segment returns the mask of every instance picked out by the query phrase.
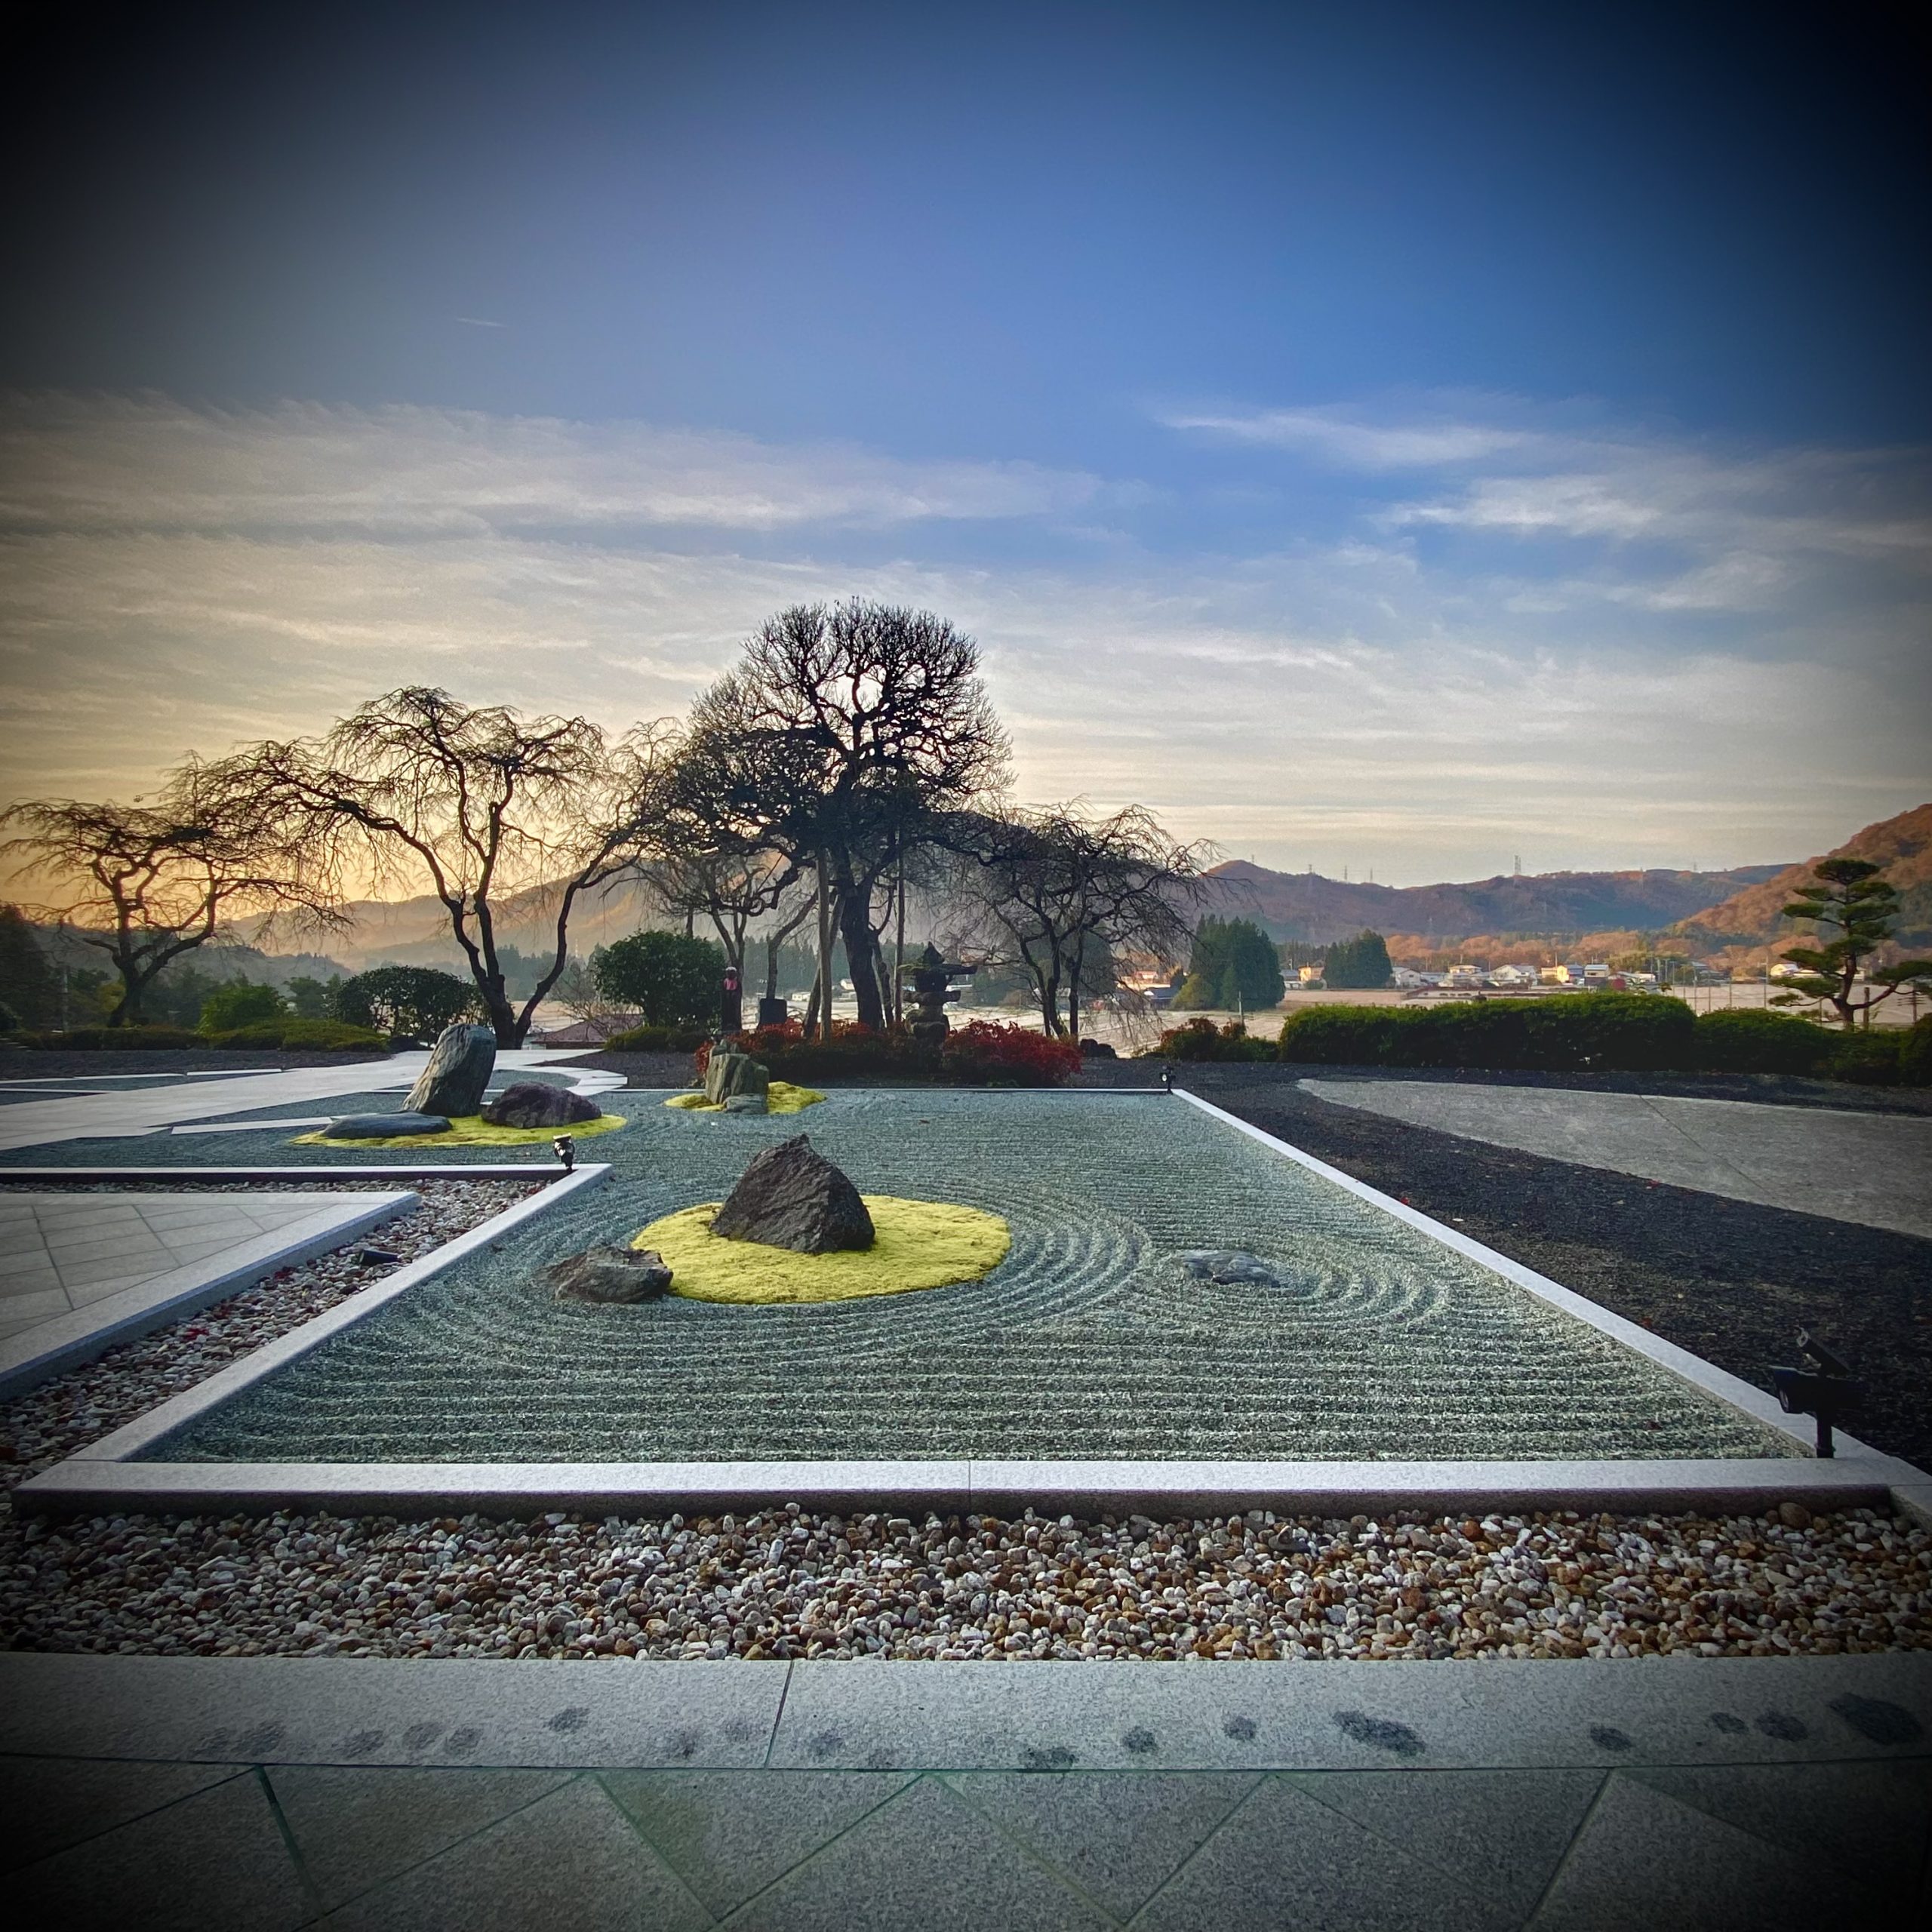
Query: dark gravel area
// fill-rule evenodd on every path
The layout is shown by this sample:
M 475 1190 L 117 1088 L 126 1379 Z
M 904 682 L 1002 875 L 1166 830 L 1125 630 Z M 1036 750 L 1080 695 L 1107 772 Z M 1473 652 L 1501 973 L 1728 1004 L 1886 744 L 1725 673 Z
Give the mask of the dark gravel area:
M 1868 1384 L 1868 1404 L 1850 1426 L 1863 1441 L 1932 1468 L 1932 1242 L 1845 1222 L 1782 1211 L 1487 1145 L 1321 1101 L 1300 1091 L 1287 1069 L 1194 1066 L 1180 1070 L 1179 1082 L 1239 1116 L 1768 1391 L 1767 1364 L 1795 1360 L 1796 1331 L 1804 1327 L 1848 1357 Z

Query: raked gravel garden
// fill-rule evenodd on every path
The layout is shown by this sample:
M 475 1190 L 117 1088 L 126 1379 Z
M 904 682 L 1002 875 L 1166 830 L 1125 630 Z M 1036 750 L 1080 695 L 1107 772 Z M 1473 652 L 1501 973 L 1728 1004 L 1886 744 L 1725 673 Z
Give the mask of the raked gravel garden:
M 755 1515 L 598 1521 L 553 1513 L 527 1522 L 454 1517 L 417 1523 L 285 1513 L 252 1518 L 110 1517 L 51 1523 L 0 1515 L 0 1647 L 110 1653 L 519 1657 L 1092 1659 L 1568 1657 L 1671 1654 L 1758 1656 L 1932 1647 L 1932 1534 L 1864 1509 L 1815 1516 L 1794 1501 L 1762 1517 L 1505 1515 L 1091 1520 L 812 1515 L 777 1500 Z M 0 1407 L 7 1488 L 377 1278 L 355 1244 L 128 1345 Z M 539 1183 L 481 1179 L 415 1183 L 424 1207 L 380 1231 L 381 1245 L 405 1261 L 497 1213 Z M 1315 1315 L 1373 1330 L 1408 1289 L 1329 1269 L 1313 1281 Z M 641 1183 L 604 1204 L 641 1218 L 658 1196 Z M 983 1309 L 974 1324 L 976 1349 L 998 1343 L 998 1322 Z

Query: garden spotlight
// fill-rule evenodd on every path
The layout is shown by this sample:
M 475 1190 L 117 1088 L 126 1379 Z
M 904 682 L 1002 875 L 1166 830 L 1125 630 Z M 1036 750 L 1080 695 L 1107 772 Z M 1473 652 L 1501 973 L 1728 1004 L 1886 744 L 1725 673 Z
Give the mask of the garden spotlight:
M 1780 1405 L 1786 1413 L 1809 1414 L 1817 1420 L 1816 1452 L 1820 1457 L 1834 1457 L 1833 1423 L 1846 1411 L 1857 1407 L 1863 1397 L 1864 1388 L 1842 1358 L 1801 1329 L 1797 1337 L 1801 1355 L 1817 1364 L 1817 1370 L 1774 1366 L 1770 1371 Z
M 554 1151 L 567 1174 L 574 1171 L 575 1150 L 574 1137 L 568 1134 L 559 1134 L 553 1139 L 552 1144 Z

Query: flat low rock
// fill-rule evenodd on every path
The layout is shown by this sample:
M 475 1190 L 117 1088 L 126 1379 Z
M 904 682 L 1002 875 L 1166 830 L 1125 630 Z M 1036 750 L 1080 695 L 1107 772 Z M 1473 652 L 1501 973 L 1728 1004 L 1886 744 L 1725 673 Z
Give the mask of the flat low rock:
M 451 1121 L 443 1115 L 414 1111 L 384 1114 L 375 1113 L 340 1117 L 330 1121 L 321 1131 L 323 1138 L 335 1140 L 370 1140 L 443 1133 L 450 1131 Z
M 1261 1259 L 1245 1251 L 1227 1250 L 1203 1250 L 1184 1252 L 1178 1257 L 1191 1276 L 1225 1285 L 1242 1284 L 1268 1287 L 1282 1286 L 1276 1271 Z
M 601 1112 L 596 1103 L 565 1087 L 528 1081 L 513 1084 L 482 1108 L 481 1118 L 488 1124 L 522 1128 L 560 1128 L 598 1119 Z
M 494 1065 L 497 1041 L 490 1027 L 460 1023 L 445 1029 L 437 1041 L 428 1063 L 408 1095 L 407 1106 L 413 1110 L 453 1116 L 469 1116 L 478 1113 Z
M 631 1303 L 660 1298 L 670 1289 L 673 1272 L 658 1252 L 601 1244 L 551 1266 L 544 1271 L 555 1299 L 605 1305 Z
M 841 1170 L 811 1148 L 808 1137 L 800 1134 L 767 1148 L 751 1161 L 712 1223 L 713 1235 L 810 1254 L 868 1249 L 876 1238 L 872 1218 L 857 1189 Z

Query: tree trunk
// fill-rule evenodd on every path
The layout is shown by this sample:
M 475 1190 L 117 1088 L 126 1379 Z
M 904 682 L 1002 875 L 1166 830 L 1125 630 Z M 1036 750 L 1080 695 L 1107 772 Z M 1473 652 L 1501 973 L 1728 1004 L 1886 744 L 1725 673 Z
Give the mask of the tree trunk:
M 831 1002 L 832 943 L 826 855 L 820 851 L 816 867 L 816 881 L 819 970 L 806 1032 L 809 1038 L 814 1017 L 822 1029 L 822 1038 L 829 1044 L 832 1037 Z
M 868 897 L 848 876 L 841 878 L 838 907 L 840 931 L 854 987 L 859 1023 L 875 1032 L 884 1032 L 886 1018 L 881 1005 L 877 939 L 871 924 Z

